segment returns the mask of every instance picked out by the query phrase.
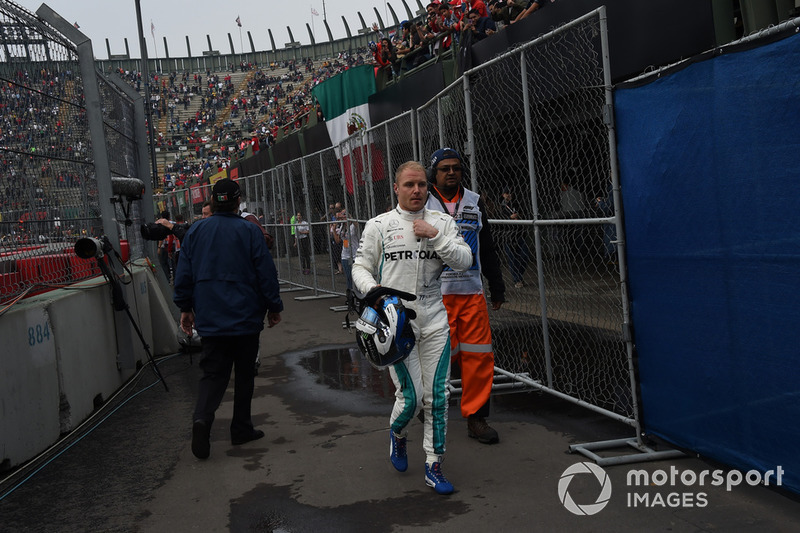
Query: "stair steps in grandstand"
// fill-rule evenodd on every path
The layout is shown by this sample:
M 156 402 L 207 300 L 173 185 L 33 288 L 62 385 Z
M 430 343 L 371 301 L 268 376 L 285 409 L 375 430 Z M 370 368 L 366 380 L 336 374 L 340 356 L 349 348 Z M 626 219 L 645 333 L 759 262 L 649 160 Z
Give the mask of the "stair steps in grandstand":
M 235 72 L 226 71 L 214 73 L 221 77 L 230 75 L 234 88 L 230 98 L 217 113 L 215 123 L 199 133 L 203 135 L 210 135 L 215 128 L 223 129 L 224 121 L 229 120 L 229 126 L 225 129 L 230 132 L 232 137 L 238 139 L 251 133 L 242 129 L 242 119 L 245 113 L 241 113 L 236 117 L 231 116 L 230 100 L 236 96 L 244 96 L 249 99 L 255 95 L 247 93 L 248 83 L 255 77 L 256 69 L 243 72 L 239 71 Z M 180 127 L 185 121 L 195 117 L 197 112 L 201 110 L 201 95 L 190 93 L 189 105 L 185 108 L 182 102 L 175 107 L 174 117 L 179 129 L 174 134 L 169 131 L 169 112 L 162 114 L 162 118 L 156 122 L 157 130 L 166 138 L 183 138 L 186 134 Z M 185 150 L 181 150 L 179 146 L 161 146 L 156 152 L 156 166 L 159 177 L 163 178 L 166 173 L 167 166 L 174 162 L 177 157 L 183 156 L 187 158 L 190 164 L 196 162 L 195 152 L 192 148 L 187 146 Z M 299 83 L 283 81 L 284 89 L 289 84 L 294 84 L 292 92 L 287 91 L 286 96 L 279 99 L 279 105 L 284 108 L 289 107 L 292 97 L 302 90 L 302 85 L 308 78 Z M 268 65 L 263 69 L 266 75 L 279 78 L 292 74 L 288 67 L 279 66 L 272 70 Z M 257 116 L 257 120 L 265 118 L 264 116 Z M 219 148 L 215 145 L 213 149 Z
M 238 132 L 241 128 L 241 113 L 236 117 L 231 117 L 231 100 L 234 98 L 247 95 L 247 85 L 254 75 L 256 70 L 250 70 L 243 72 L 238 72 L 230 73 L 232 83 L 234 88 L 229 100 L 225 102 L 225 106 L 217 115 L 215 126 L 221 128 L 228 119 L 235 125 L 231 129 Z
M 175 136 L 182 137 L 186 135 L 180 127 L 186 120 L 194 118 L 201 109 L 201 95 L 192 93 L 189 93 L 189 105 L 185 107 L 183 103 L 177 104 L 174 113 L 174 118 L 178 127 L 177 133 L 173 133 L 169 131 L 170 118 L 160 122 L 158 131 L 163 134 L 165 139 Z M 162 145 L 156 153 L 156 166 L 159 177 L 163 177 L 166 173 L 166 167 L 175 161 L 177 155 L 185 155 L 194 163 L 194 152 L 190 150 L 180 150 L 178 146 L 168 147 Z M 211 133 L 209 131 L 202 131 L 201 134 Z

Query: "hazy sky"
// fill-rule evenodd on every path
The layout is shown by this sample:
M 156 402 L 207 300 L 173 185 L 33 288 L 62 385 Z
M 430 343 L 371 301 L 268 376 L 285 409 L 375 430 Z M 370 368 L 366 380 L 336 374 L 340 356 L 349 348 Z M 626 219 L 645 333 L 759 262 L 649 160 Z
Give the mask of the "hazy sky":
M 328 42 L 322 19 L 325 12 L 334 39 L 346 37 L 342 16 L 346 19 L 354 36 L 361 27 L 357 12 L 361 12 L 368 26 L 377 21 L 372 7 L 377 7 L 385 24 L 392 24 L 391 14 L 387 10 L 384 0 L 296 0 L 273 1 L 269 0 L 140 0 L 145 37 L 149 53 L 152 58 L 154 41 L 151 32 L 151 20 L 155 30 L 155 46 L 158 57 L 163 57 L 163 38 L 166 36 L 171 57 L 187 56 L 185 35 L 189 37 L 193 57 L 208 49 L 206 35 L 210 35 L 213 48 L 223 54 L 231 52 L 227 34 L 231 34 L 236 52 L 250 50 L 247 33 L 251 33 L 256 50 L 270 50 L 271 46 L 267 29 L 271 29 L 277 48 L 282 48 L 290 39 L 286 27 L 290 27 L 295 39 L 303 44 L 310 44 L 306 23 L 312 27 L 317 42 Z M 95 58 L 107 59 L 105 39 L 109 39 L 112 55 L 125 53 L 124 38 L 127 38 L 132 57 L 139 57 L 135 0 L 46 0 L 46 4 L 68 21 L 78 23 L 80 30 L 92 39 Z M 35 13 L 43 2 L 39 0 L 12 0 Z M 401 20 L 407 18 L 401 0 L 390 0 L 390 4 Z M 417 0 L 405 0 L 413 12 L 418 9 Z M 241 39 L 236 20 L 237 16 L 242 17 Z M 312 8 L 320 15 L 312 16 Z

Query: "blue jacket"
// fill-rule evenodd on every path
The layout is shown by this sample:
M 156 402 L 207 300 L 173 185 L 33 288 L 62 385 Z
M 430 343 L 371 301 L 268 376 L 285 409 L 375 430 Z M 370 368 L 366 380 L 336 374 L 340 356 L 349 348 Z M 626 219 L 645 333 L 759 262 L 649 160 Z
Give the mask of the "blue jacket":
M 488 37 L 487 30 L 496 31 L 496 25 L 494 21 L 489 17 L 481 17 L 475 26 L 475 31 L 473 34 L 473 40 L 477 42 L 484 39 Z
M 263 330 L 266 312 L 282 312 L 283 306 L 280 296 L 276 269 L 262 233 L 257 226 L 234 213 L 217 213 L 212 216 L 194 223 L 184 237 L 174 285 L 174 302 L 183 311 L 195 310 L 195 328 L 201 336 L 232 336 L 254 334 Z

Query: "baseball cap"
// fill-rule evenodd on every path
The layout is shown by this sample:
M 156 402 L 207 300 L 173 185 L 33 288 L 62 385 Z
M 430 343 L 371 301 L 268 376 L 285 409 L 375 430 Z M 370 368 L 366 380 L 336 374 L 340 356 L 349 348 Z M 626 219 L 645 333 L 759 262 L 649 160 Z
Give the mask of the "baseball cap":
M 215 183 L 212 189 L 212 196 L 215 202 L 219 204 L 230 204 L 238 201 L 241 194 L 239 184 L 228 178 L 224 178 Z
M 430 164 L 430 168 L 436 168 L 437 164 L 442 160 L 455 158 L 462 162 L 460 154 L 455 150 L 449 147 L 445 147 L 437 150 L 431 155 Z

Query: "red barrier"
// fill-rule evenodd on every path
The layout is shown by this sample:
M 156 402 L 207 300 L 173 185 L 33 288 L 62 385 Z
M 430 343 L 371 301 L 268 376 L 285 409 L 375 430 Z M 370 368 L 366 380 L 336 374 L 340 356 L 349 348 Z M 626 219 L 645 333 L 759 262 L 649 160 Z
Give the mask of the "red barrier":
M 66 254 L 53 254 L 39 257 L 39 267 L 40 281 L 46 283 L 62 283 L 71 280 L 70 269 L 70 264 L 69 260 L 70 256 Z
M 7 253 L 3 266 L 4 273 L 0 274 L 0 298 L 4 299 L 15 296 L 27 288 L 38 283 L 66 285 L 103 274 L 95 258 L 84 259 L 77 256 L 72 247 L 64 247 L 60 252 L 52 253 L 45 255 L 12 259 Z M 128 262 L 130 255 L 129 242 L 123 239 L 120 243 L 120 256 L 124 262 Z M 38 287 L 30 292 L 28 296 L 45 293 L 56 287 Z M 109 257 L 105 256 L 102 260 L 109 264 Z M 30 247 L 28 251 L 35 250 L 42 247 Z M 20 253 L 18 249 L 14 254 Z
M 40 281 L 40 277 L 39 264 L 41 260 L 41 257 L 29 257 L 16 260 L 16 271 L 21 275 L 22 279 L 30 284 Z
M 13 296 L 19 293 L 20 290 L 23 285 L 23 280 L 21 275 L 17 272 L 10 272 L 12 273 L 0 274 L 0 300 L 4 300 L 6 296 Z
M 76 281 L 96 276 L 101 274 L 101 271 L 98 266 L 95 259 L 84 259 L 72 254 L 69 259 L 70 265 L 71 279 Z
M 129 242 L 124 239 L 120 239 L 120 254 L 123 263 L 127 263 L 130 258 L 130 249 Z

